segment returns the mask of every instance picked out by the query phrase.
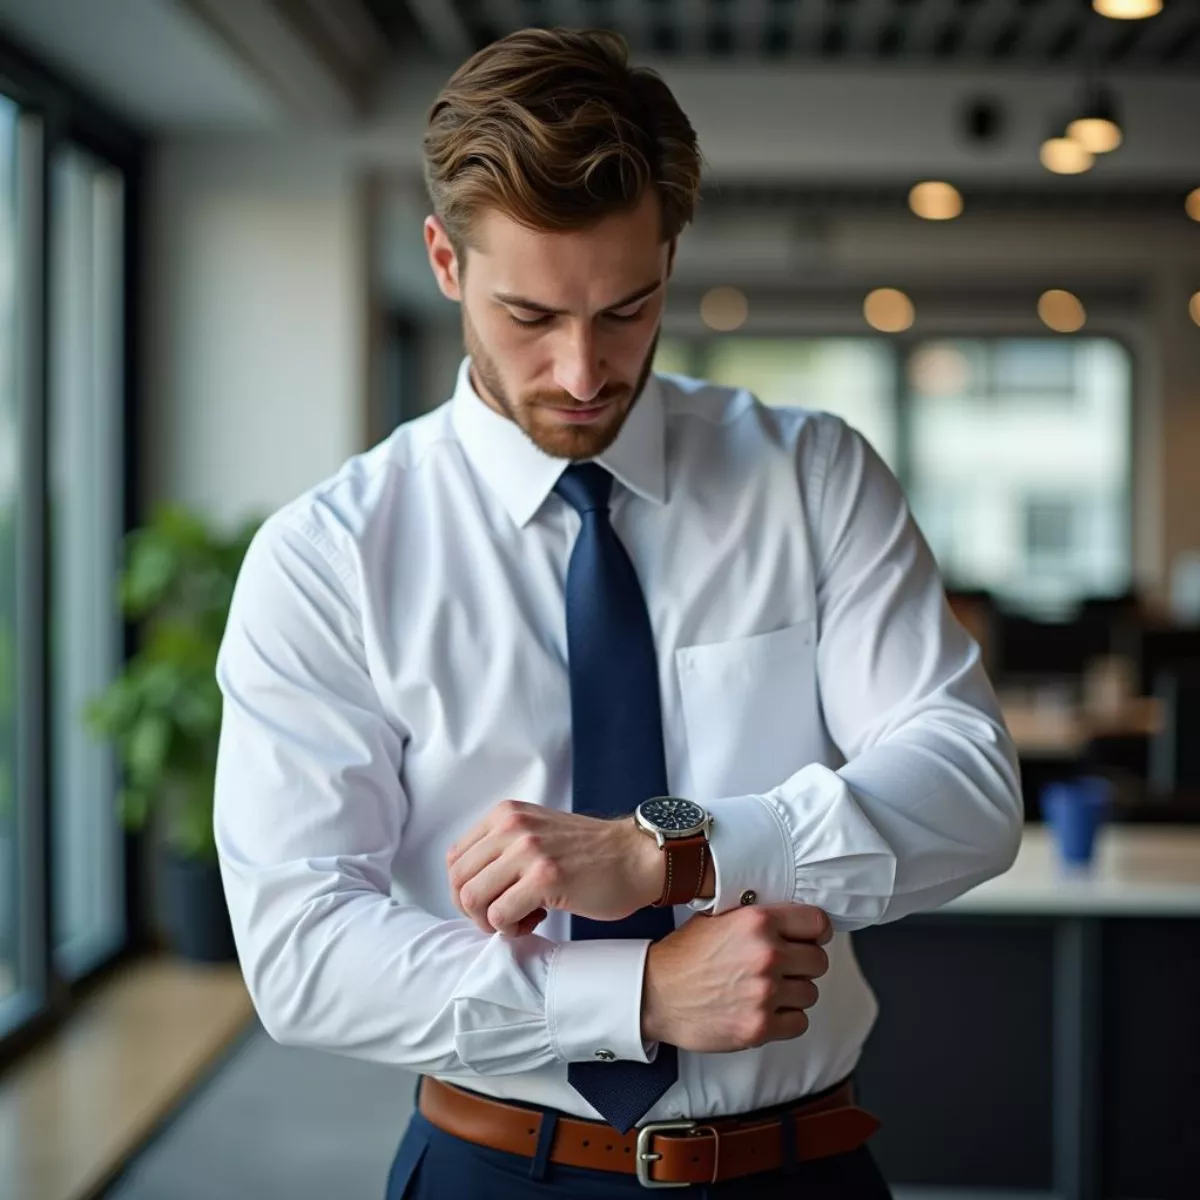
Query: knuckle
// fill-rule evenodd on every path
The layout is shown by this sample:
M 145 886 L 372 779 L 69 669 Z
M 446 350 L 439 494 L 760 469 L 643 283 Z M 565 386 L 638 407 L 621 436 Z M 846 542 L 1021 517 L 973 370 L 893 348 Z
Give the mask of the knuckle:
M 540 885 L 554 885 L 559 882 L 561 873 L 559 865 L 553 860 L 549 858 L 540 858 L 535 864 L 532 870 L 533 879 Z
M 476 895 L 473 889 L 469 885 L 462 888 L 459 894 L 460 902 L 465 910 L 469 910 L 473 909 L 476 903 Z
M 535 856 L 539 854 L 542 846 L 542 840 L 539 835 L 525 828 L 525 818 L 518 818 L 521 831 L 515 841 L 514 845 L 517 850 L 524 854 Z
M 516 810 L 510 810 L 501 817 L 498 823 L 500 832 L 512 836 L 521 834 L 526 828 L 527 819 L 524 814 Z
M 742 1023 L 740 1040 L 747 1046 L 757 1046 L 766 1042 L 769 1038 L 769 1022 L 766 1014 L 757 1014 L 747 1017 Z
M 756 936 L 764 936 L 773 931 L 773 920 L 768 910 L 764 908 L 752 907 L 746 907 L 741 910 L 743 924 L 747 927 L 749 934 Z
M 769 944 L 757 946 L 753 953 L 753 966 L 756 973 L 761 976 L 770 976 L 776 973 L 782 965 L 783 959 L 783 952 L 781 947 Z
M 754 1012 L 759 1013 L 764 1012 L 769 1006 L 774 994 L 774 986 L 769 979 L 762 977 L 751 979 L 748 985 L 748 998 Z

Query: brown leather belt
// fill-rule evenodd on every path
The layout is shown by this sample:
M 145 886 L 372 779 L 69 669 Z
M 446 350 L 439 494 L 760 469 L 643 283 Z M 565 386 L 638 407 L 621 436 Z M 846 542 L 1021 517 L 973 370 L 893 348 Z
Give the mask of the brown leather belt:
M 783 1121 L 794 1123 L 796 1159 L 810 1160 L 852 1151 L 867 1141 L 881 1125 L 877 1118 L 854 1104 L 853 1084 L 848 1080 L 830 1094 L 769 1116 L 751 1114 L 703 1121 L 654 1121 L 623 1135 L 604 1122 L 559 1116 L 548 1158 L 553 1163 L 635 1175 L 648 1187 L 718 1182 L 780 1168 L 784 1163 Z M 418 1109 L 425 1118 L 445 1132 L 478 1145 L 531 1158 L 535 1156 L 542 1113 L 469 1092 L 426 1076 L 422 1079 Z

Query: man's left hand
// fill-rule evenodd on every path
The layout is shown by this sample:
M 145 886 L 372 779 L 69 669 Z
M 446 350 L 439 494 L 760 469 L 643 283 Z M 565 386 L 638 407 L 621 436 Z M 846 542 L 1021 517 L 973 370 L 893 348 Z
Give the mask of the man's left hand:
M 486 932 L 517 936 L 531 933 L 552 908 L 599 920 L 618 920 L 655 901 L 662 891 L 664 863 L 655 841 L 636 827 L 632 816 L 615 821 L 555 810 L 506 799 L 449 850 L 446 858 L 455 906 Z

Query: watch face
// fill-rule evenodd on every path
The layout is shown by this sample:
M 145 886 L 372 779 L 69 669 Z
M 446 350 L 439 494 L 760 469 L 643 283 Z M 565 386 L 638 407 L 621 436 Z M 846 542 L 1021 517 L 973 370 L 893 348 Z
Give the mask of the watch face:
M 666 834 L 675 833 L 694 829 L 704 821 L 707 813 L 700 806 L 686 799 L 670 796 L 653 798 L 642 803 L 638 808 L 645 819 Z

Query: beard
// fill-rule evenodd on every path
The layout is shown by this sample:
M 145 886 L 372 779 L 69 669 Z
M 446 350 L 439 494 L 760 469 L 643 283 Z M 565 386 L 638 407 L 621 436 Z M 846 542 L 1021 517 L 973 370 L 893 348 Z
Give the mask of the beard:
M 576 425 L 561 420 L 550 410 L 557 408 L 583 407 L 569 393 L 559 390 L 536 390 L 514 399 L 505 388 L 497 364 L 484 348 L 464 306 L 462 312 L 464 345 L 471 360 L 472 381 L 484 402 L 512 420 L 540 450 L 552 457 L 583 461 L 596 457 L 612 445 L 641 394 L 651 371 L 660 333 L 657 329 L 634 384 L 607 382 L 591 403 L 611 403 L 611 409 L 592 423 Z

